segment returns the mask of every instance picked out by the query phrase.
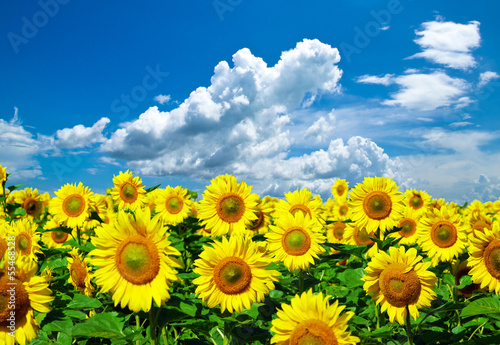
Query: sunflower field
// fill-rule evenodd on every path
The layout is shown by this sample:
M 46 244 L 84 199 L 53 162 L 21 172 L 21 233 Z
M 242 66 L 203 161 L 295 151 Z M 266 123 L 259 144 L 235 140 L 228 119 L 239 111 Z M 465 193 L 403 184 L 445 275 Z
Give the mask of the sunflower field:
M 338 178 L 332 188 L 332 197 L 325 201 L 304 188 L 289 192 L 279 199 L 252 193 L 252 187 L 228 174 L 215 177 L 201 195 L 178 186 L 144 186 L 140 178 L 128 170 L 113 177 L 106 195 L 97 194 L 81 183 L 61 186 L 54 197 L 20 185 L 9 185 L 7 168 L 0 167 L 0 344 L 66 345 L 117 344 L 237 344 L 324 345 L 355 344 L 500 344 L 500 224 L 497 216 L 500 212 L 500 201 L 482 203 L 476 200 L 461 206 L 413 189 L 401 192 L 395 182 L 386 177 L 368 177 L 350 189 L 347 180 Z

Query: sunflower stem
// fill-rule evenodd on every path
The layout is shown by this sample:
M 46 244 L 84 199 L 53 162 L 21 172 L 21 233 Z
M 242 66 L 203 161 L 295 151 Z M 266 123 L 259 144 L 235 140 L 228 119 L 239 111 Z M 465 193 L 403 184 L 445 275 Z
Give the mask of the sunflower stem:
M 164 344 L 167 345 L 169 344 L 167 331 L 166 330 L 166 326 L 162 328 L 162 335 Z
M 150 344 L 152 345 L 156 345 L 157 332 L 156 327 L 157 329 L 154 307 L 152 306 L 149 312 L 150 330 Z
M 225 321 L 224 324 L 224 329 L 223 333 L 224 337 L 223 340 L 223 345 L 229 345 L 230 343 L 230 336 L 229 325 L 227 321 Z
M 406 324 L 405 322 L 407 336 L 408 338 L 408 343 L 409 345 L 413 345 L 413 338 L 414 336 L 411 329 L 411 317 L 408 305 L 406 305 Z
M 141 326 L 140 325 L 140 319 L 138 314 L 137 313 L 135 314 L 136 324 L 137 330 L 140 330 Z M 136 343 L 136 345 L 140 345 L 140 340 L 137 340 Z
M 81 246 L 81 232 L 80 227 L 77 227 L 77 241 L 79 246 Z

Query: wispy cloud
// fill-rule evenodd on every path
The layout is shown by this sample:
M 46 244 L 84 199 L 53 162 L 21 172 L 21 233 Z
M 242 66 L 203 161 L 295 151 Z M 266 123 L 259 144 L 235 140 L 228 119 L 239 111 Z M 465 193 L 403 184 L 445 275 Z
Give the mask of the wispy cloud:
M 154 100 L 162 105 L 169 102 L 171 98 L 171 96 L 169 95 L 163 95 L 161 94 L 156 96 L 155 95 Z

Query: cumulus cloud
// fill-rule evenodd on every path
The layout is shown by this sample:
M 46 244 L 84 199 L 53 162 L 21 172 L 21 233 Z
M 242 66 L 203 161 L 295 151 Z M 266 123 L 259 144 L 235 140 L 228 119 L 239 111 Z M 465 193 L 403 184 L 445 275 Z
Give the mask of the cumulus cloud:
M 169 102 L 171 98 L 171 96 L 169 95 L 163 95 L 161 94 L 156 96 L 155 95 L 154 100 L 162 105 Z
M 443 65 L 450 68 L 465 70 L 476 66 L 476 61 L 472 55 L 472 51 L 480 46 L 481 36 L 480 38 L 479 27 L 480 23 L 476 21 L 471 21 L 467 24 L 462 24 L 438 20 L 436 21 L 424 22 L 422 25 L 422 30 L 417 30 L 415 35 L 420 36 L 414 40 L 422 49 L 423 51 L 408 58 L 424 58 L 432 62 Z
M 56 135 L 56 145 L 60 148 L 81 148 L 91 146 L 92 144 L 104 142 L 106 139 L 102 133 L 105 127 L 110 121 L 108 118 L 104 117 L 99 120 L 91 127 L 86 127 L 80 124 L 75 126 L 72 128 L 65 128 L 57 131 L 55 137 Z
M 332 132 L 335 127 L 335 123 L 336 119 L 334 114 L 332 110 L 327 116 L 320 116 L 318 120 L 317 120 L 306 130 L 305 135 L 306 139 L 311 139 L 318 143 L 325 142 L 328 138 L 332 136 Z
M 478 85 L 478 87 L 483 87 L 488 84 L 491 80 L 494 80 L 500 78 L 500 77 L 496 72 L 488 71 L 480 74 Z
M 357 82 L 359 83 L 370 84 L 378 84 L 387 86 L 393 83 L 394 81 L 394 74 L 386 74 L 382 77 L 370 75 L 364 75 L 357 78 Z
M 394 82 L 402 88 L 391 95 L 393 99 L 383 101 L 383 104 L 390 105 L 400 105 L 411 109 L 428 110 L 433 110 L 440 107 L 454 106 L 459 107 L 471 102 L 468 97 L 463 97 L 469 87 L 468 83 L 464 80 L 460 78 L 454 78 L 441 71 L 436 71 L 429 74 L 418 73 L 402 75 L 394 78 Z
M 490 178 L 484 174 L 480 174 L 477 180 L 474 180 L 471 193 L 463 196 L 464 199 L 470 202 L 477 200 L 482 201 L 480 202 L 495 201 L 500 198 L 500 178 L 497 176 Z

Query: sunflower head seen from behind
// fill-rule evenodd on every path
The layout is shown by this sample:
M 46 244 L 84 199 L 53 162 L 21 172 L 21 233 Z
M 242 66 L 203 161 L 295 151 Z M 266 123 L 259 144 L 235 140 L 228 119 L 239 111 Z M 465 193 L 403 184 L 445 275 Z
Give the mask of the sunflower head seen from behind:
M 431 302 L 436 296 L 433 290 L 435 284 L 437 280 L 435 274 L 427 270 L 431 262 L 421 263 L 422 256 L 417 255 L 416 248 L 410 248 L 407 252 L 403 246 L 398 248 L 390 247 L 389 254 L 382 252 L 377 253 L 372 259 L 365 270 L 367 274 L 361 279 L 365 281 L 363 287 L 367 294 L 373 294 L 372 298 L 376 303 L 381 305 L 381 312 L 387 311 L 390 322 L 396 321 L 403 326 L 407 315 L 407 307 L 412 317 L 416 320 L 419 315 L 418 308 L 430 306 Z
M 90 263 L 98 268 L 95 273 L 96 282 L 101 288 L 101 293 L 110 292 L 115 305 L 120 304 L 123 309 L 126 305 L 131 310 L 135 312 L 142 310 L 146 312 L 150 310 L 153 300 L 159 306 L 163 305 L 170 297 L 169 289 L 173 281 L 178 281 L 177 271 L 173 268 L 182 266 L 180 262 L 172 256 L 180 255 L 179 251 L 169 245 L 167 229 L 156 219 L 151 219 L 150 208 L 135 210 L 135 215 L 122 210 L 118 212 L 117 221 L 111 224 L 103 224 L 95 229 L 96 236 L 92 238 L 92 242 L 97 248 L 90 252 Z
M 114 202 L 118 207 L 120 209 L 135 209 L 141 207 L 145 199 L 145 190 L 141 180 L 138 176 L 134 177 L 132 172 L 128 170 L 124 173 L 120 171 L 119 175 L 113 177 L 114 186 L 110 193 Z
M 228 239 L 223 237 L 221 241 L 212 242 L 212 247 L 204 246 L 204 250 L 194 263 L 196 267 L 193 271 L 201 276 L 194 279 L 193 283 L 197 285 L 196 293 L 210 309 L 220 305 L 221 312 L 227 310 L 232 313 L 233 311 L 242 312 L 243 308 L 250 310 L 253 302 L 262 302 L 271 289 L 274 289 L 274 282 L 278 280 L 279 271 L 267 269 L 271 263 L 265 254 L 258 251 L 257 244 L 247 236 L 235 234 Z
M 247 185 L 244 181 L 238 184 L 234 176 L 225 174 L 218 176 L 211 180 L 211 184 L 207 188 L 203 195 L 203 199 L 200 201 L 198 209 L 198 218 L 203 226 L 209 231 L 212 237 L 216 237 L 234 233 L 242 234 L 250 227 L 252 222 L 258 218 L 256 214 L 259 200 L 259 195 L 251 192 L 252 187 Z
M 376 232 L 379 228 L 382 234 L 396 226 L 399 219 L 402 215 L 404 210 L 404 202 L 403 204 L 404 195 L 400 192 L 395 182 L 389 178 L 381 177 L 366 177 L 362 183 L 358 183 L 351 192 L 349 204 L 351 211 L 351 219 L 357 223 L 361 228 L 365 228 L 369 232 Z
M 360 342 L 359 338 L 351 335 L 351 331 L 347 331 L 348 327 L 348 321 L 354 316 L 354 312 L 350 311 L 340 315 L 346 306 L 340 306 L 337 300 L 331 304 L 329 302 L 329 296 L 323 296 L 322 292 L 314 296 L 311 289 L 296 296 L 291 299 L 290 304 L 281 304 L 281 310 L 277 310 L 277 317 L 272 322 L 272 326 L 271 330 L 274 334 L 271 340 L 271 344 L 286 345 L 301 345 L 305 344 L 320 345 L 327 345 L 356 344 Z

